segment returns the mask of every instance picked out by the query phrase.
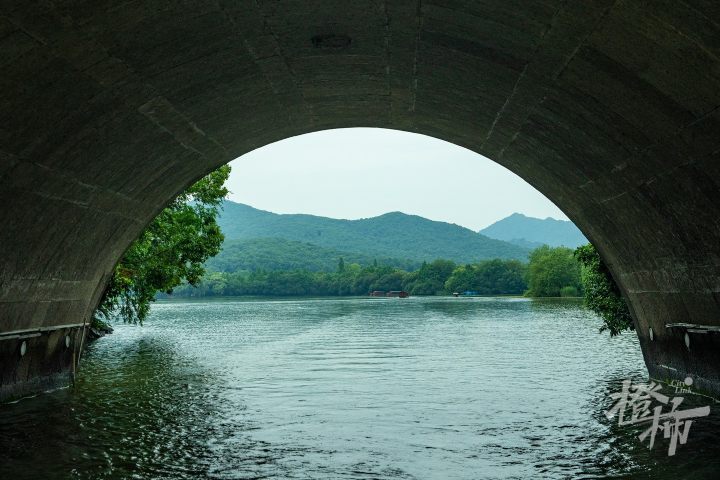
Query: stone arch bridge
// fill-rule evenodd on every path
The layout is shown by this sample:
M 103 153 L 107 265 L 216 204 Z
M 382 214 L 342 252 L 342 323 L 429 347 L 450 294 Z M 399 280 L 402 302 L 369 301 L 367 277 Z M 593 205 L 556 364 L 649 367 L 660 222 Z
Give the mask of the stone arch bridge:
M 175 194 L 207 172 L 257 147 L 298 134 L 338 127 L 383 127 L 427 134 L 477 151 L 517 173 L 555 202 L 598 247 L 630 303 L 649 372 L 656 377 L 681 378 L 690 373 L 701 387 L 720 391 L 720 278 L 720 4 L 711 0 L 595 0 L 586 2 L 554 0 L 360 0 L 349 2 L 306 0 L 140 0 L 129 2 L 102 0 L 25 0 L 0 2 L 0 397 L 16 396 L 68 381 L 87 322 L 113 266 L 129 244 Z

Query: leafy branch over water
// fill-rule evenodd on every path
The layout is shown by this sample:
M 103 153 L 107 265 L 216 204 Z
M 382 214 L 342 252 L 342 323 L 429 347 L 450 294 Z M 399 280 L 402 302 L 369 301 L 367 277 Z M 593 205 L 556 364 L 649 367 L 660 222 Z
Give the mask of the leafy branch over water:
M 205 274 L 204 262 L 219 252 L 224 238 L 216 220 L 223 198 L 229 193 L 224 184 L 230 173 L 230 167 L 226 165 L 209 174 L 191 186 L 170 203 L 147 227 L 125 253 L 115 268 L 94 315 L 94 322 L 109 320 L 112 316 L 117 315 L 125 322 L 142 323 L 149 313 L 150 304 L 158 292 L 172 293 L 173 289 L 185 282 L 190 285 L 197 285 Z
M 608 268 L 593 245 L 588 244 L 575 249 L 575 256 L 582 266 L 581 275 L 584 291 L 585 305 L 603 318 L 604 324 L 599 331 L 609 331 L 611 337 L 624 331 L 634 329 L 630 312 L 617 284 L 614 280 Z

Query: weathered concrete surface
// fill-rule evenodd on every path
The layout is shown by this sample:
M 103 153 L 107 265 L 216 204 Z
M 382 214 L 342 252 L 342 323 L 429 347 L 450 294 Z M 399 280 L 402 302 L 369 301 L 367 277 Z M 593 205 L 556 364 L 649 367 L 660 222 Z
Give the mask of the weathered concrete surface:
M 560 0 L 408 1 L 357 1 L 353 2 L 241 0 L 184 1 L 30 0 L 0 2 L 0 247 L 0 332 L 77 323 L 87 319 L 99 296 L 102 283 L 127 245 L 169 198 L 206 172 L 254 148 L 294 135 L 330 128 L 360 126 L 396 128 L 434 136 L 480 152 L 519 174 L 560 206 L 599 248 L 631 302 L 648 368 L 656 375 L 682 378 L 688 373 L 696 376 L 696 384 L 720 391 L 719 334 L 690 333 L 692 347 L 686 348 L 683 335 L 664 327 L 673 322 L 720 325 L 720 110 L 720 6 L 711 0 L 686 0 L 565 2 Z M 42 362 L 49 350 L 38 342 L 26 354 Z M 15 360 L 12 348 L 1 347 L 3 371 Z M 25 376 L 4 377 L 3 382 L 27 381 Z

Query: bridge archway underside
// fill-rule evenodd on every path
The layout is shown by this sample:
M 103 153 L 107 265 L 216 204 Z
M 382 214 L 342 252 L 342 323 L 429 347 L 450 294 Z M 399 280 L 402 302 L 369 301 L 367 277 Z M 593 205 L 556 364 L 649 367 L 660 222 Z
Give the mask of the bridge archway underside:
M 292 136 L 324 129 L 357 126 L 391 128 L 431 135 L 481 153 L 520 175 L 561 207 L 596 245 L 629 299 L 650 374 L 679 379 L 690 373 L 699 386 L 720 392 L 720 334 L 690 331 L 690 347 L 685 346 L 686 327 L 666 328 L 666 324 L 720 325 L 720 7 L 706 0 L 648 2 L 634 1 L 361 1 L 353 2 L 216 0 L 197 2 L 141 1 L 118 4 L 109 1 L 59 2 L 3 2 L 0 11 L 0 199 L 5 207 L 0 213 L 0 397 L 9 397 L 67 380 L 86 323 L 117 260 L 128 245 L 173 196 L 202 175 L 255 148 Z

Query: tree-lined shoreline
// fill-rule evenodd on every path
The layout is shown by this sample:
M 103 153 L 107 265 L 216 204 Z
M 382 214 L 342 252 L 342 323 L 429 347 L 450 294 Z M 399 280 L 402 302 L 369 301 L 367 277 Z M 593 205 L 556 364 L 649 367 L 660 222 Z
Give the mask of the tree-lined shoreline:
M 208 272 L 196 286 L 184 285 L 173 290 L 173 297 L 263 296 L 362 296 L 374 291 L 404 290 L 413 295 L 449 295 L 455 293 L 475 295 L 526 295 L 536 297 L 578 297 L 582 292 L 579 263 L 573 258 L 573 250 L 568 248 L 543 246 L 533 251 L 527 264 L 518 260 L 493 259 L 467 264 L 457 264 L 451 260 L 441 259 L 430 262 L 423 262 L 419 269 L 409 271 L 376 263 L 364 266 L 357 263 L 348 263 L 340 256 L 335 272 L 316 272 L 303 269 L 283 270 L 264 270 L 229 272 Z

